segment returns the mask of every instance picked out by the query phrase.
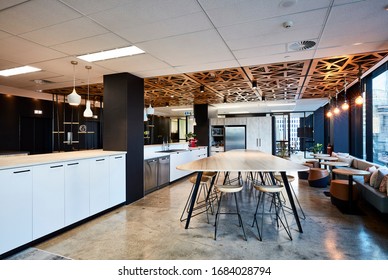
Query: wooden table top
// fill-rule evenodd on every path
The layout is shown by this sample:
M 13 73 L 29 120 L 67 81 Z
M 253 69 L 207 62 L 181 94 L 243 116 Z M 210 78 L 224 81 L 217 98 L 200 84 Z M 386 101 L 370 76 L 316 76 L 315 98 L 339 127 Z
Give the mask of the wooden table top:
M 333 172 L 337 174 L 346 175 L 369 175 L 370 173 L 369 171 L 363 170 L 355 169 L 349 168 L 351 169 L 334 169 Z
M 323 160 L 328 161 L 335 161 L 339 159 L 337 157 L 323 156 L 317 156 L 314 158 Z
M 322 162 L 319 164 L 331 166 L 343 167 L 347 167 L 351 164 L 345 162 L 337 161 L 326 161 Z
M 305 171 L 309 170 L 309 167 L 266 153 L 255 150 L 233 150 L 222 153 L 217 153 L 216 155 L 194 161 L 177 166 L 177 169 L 183 170 L 200 171 L 228 171 L 232 172 L 236 171 L 249 172 L 261 171 L 262 172 L 288 172 Z
M 331 155 L 328 154 L 315 153 L 311 154 L 311 155 L 315 157 L 318 156 L 324 157 L 328 157 Z

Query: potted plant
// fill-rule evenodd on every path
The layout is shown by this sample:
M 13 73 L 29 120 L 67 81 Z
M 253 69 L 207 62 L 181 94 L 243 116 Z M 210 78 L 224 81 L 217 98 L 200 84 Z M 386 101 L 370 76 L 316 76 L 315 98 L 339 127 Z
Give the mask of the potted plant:
M 197 135 L 192 132 L 190 132 L 186 134 L 186 136 L 188 139 L 189 143 L 189 147 L 196 147 L 197 139 L 195 138 L 196 136 Z
M 322 152 L 323 144 L 317 143 L 313 146 L 313 153 L 320 153 Z

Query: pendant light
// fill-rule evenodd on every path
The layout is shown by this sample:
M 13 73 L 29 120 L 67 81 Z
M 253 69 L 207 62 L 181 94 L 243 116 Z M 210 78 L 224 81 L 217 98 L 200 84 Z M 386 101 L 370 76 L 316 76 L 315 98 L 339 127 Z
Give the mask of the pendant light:
M 345 77 L 344 88 L 344 102 L 341 107 L 343 109 L 341 110 L 347 111 L 349 108 L 349 104 L 347 103 L 347 99 L 346 95 L 347 91 L 347 84 L 346 79 Z
M 93 117 L 93 113 L 91 109 L 91 104 L 89 98 L 89 70 L 93 67 L 89 66 L 85 66 L 85 67 L 88 71 L 88 82 L 87 95 L 86 108 L 83 114 L 84 117 L 88 118 Z
M 152 108 L 151 103 L 150 103 L 148 108 L 146 109 L 147 115 L 153 115 L 154 113 L 154 108 Z
M 359 96 L 356 97 L 355 102 L 356 105 L 362 105 L 364 102 L 364 100 L 362 96 L 363 91 L 362 90 L 362 82 L 361 78 L 362 74 L 361 64 L 359 64 L 359 74 L 358 72 L 359 79 L 360 91 Z
M 75 66 L 79 63 L 76 61 L 71 61 L 71 63 L 73 66 L 73 89 L 72 93 L 67 96 L 67 100 L 70 105 L 74 106 L 78 106 L 81 102 L 81 96 L 76 92 L 75 87 Z

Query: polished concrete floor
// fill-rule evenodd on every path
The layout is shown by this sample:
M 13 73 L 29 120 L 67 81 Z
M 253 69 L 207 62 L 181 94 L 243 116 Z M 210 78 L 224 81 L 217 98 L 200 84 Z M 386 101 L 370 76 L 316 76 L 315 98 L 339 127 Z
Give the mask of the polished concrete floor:
M 248 241 L 243 240 L 242 231 L 235 216 L 229 215 L 222 215 L 216 241 L 214 238 L 214 216 L 210 214 L 210 223 L 207 223 L 206 214 L 202 214 L 192 218 L 189 229 L 185 229 L 185 223 L 180 221 L 180 216 L 192 185 L 186 178 L 150 194 L 130 205 L 123 206 L 42 243 L 35 245 L 38 249 L 75 260 L 154 260 L 158 259 L 171 260 L 194 260 L 211 259 L 222 260 L 263 259 L 300 260 L 304 259 L 323 260 L 351 260 L 388 259 L 388 222 L 386 217 L 380 215 L 372 208 L 360 201 L 362 215 L 345 215 L 330 203 L 330 198 L 324 194 L 327 189 L 309 187 L 307 181 L 295 179 L 293 185 L 307 218 L 302 221 L 303 233 L 299 232 L 292 214 L 287 215 L 293 238 L 291 242 L 283 228 L 278 229 L 270 220 L 266 220 L 263 241 L 258 240 L 256 228 L 251 225 L 257 197 L 255 192 L 247 184 L 237 196 Z M 233 206 L 234 201 L 230 195 L 225 201 L 226 205 Z

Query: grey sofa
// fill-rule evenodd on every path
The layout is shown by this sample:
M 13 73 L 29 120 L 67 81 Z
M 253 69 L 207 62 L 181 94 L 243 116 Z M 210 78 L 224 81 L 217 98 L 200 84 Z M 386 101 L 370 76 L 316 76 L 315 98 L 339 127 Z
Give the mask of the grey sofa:
M 354 176 L 354 181 L 363 199 L 375 208 L 382 213 L 388 213 L 388 199 L 387 192 L 384 193 L 379 191 L 379 189 L 376 189 L 369 184 L 364 181 L 364 176 Z M 377 168 L 382 167 L 378 165 L 352 156 L 346 156 L 342 154 L 333 155 L 338 157 L 339 161 L 344 161 L 350 163 L 350 167 L 362 170 L 366 170 L 369 167 L 374 166 Z M 342 177 L 341 179 L 347 179 Z M 342 168 L 347 168 L 345 167 L 339 167 Z

